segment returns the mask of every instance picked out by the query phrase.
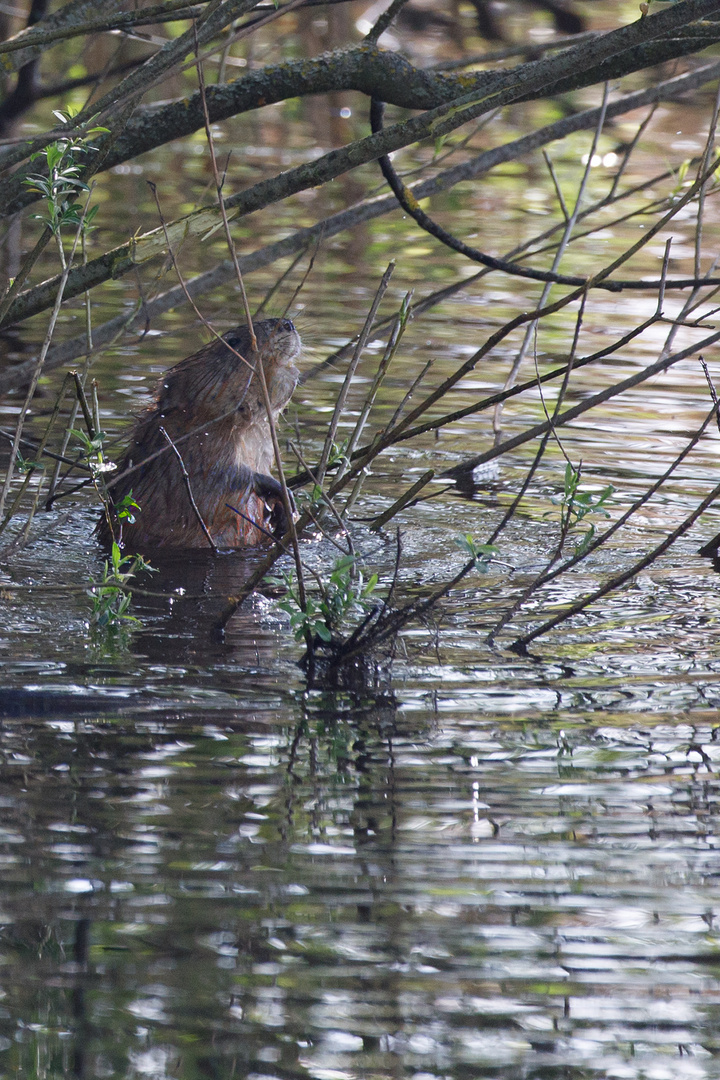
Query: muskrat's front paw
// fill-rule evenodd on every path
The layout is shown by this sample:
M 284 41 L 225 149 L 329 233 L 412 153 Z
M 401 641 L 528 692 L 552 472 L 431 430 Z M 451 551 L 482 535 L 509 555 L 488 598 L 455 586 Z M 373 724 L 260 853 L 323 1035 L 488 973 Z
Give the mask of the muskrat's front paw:
M 280 538 L 288 531 L 289 523 L 284 505 L 282 487 L 273 477 L 265 474 L 255 473 L 253 481 L 253 490 L 264 502 L 268 512 L 266 520 L 269 529 L 276 537 Z M 294 521 L 297 517 L 294 500 L 291 491 L 287 490 Z

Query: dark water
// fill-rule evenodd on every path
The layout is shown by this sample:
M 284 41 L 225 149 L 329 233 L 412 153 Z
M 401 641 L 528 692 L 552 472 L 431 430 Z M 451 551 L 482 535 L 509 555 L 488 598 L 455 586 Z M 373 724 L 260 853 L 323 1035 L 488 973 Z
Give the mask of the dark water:
M 517 657 L 508 642 L 633 562 L 687 515 L 717 480 L 717 435 L 713 431 L 633 523 L 577 570 L 535 595 L 492 650 L 486 634 L 545 564 L 556 546 L 565 459 L 552 443 L 487 576 L 467 578 L 429 622 L 404 631 L 392 663 L 343 688 L 309 686 L 285 619 L 268 598 L 255 598 L 230 624 L 224 640 L 212 632 L 219 613 L 257 563 L 251 557 L 195 558 L 164 566 L 143 584 L 174 599 L 137 598 L 138 625 L 108 636 L 90 630 L 89 578 L 102 572 L 89 496 L 39 516 L 31 546 L 0 565 L 0 1076 L 79 1077 L 361 1080 L 586 1080 L 704 1080 L 720 1076 L 720 785 L 720 578 L 696 550 L 720 528 L 715 508 L 660 561 Z M 615 518 L 670 464 L 710 408 L 704 376 L 693 356 L 566 429 L 562 443 L 594 492 L 612 482 Z M 305 371 L 357 331 L 389 258 L 398 263 L 383 313 L 389 314 L 411 287 L 419 298 L 468 271 L 396 215 L 329 243 L 291 313 L 306 343 Z M 449 490 L 402 515 L 401 593 L 446 581 L 460 565 L 455 536 L 487 537 L 518 490 L 538 444 L 509 453 L 469 491 Z M 493 275 L 411 323 L 372 420 L 380 427 L 428 359 L 433 386 L 540 292 Z M 352 526 L 356 546 L 387 587 L 395 561 L 394 534 L 370 535 L 366 522 L 430 466 L 441 471 L 493 444 L 492 416 L 482 413 L 390 451 L 369 477 Z M 544 167 L 535 158 L 433 206 L 468 235 L 482 226 L 484 246 L 499 253 L 545 229 L 554 212 Z M 202 329 L 185 309 L 161 319 L 149 338 L 127 337 L 98 358 L 96 370 L 106 428 L 115 437 L 148 398 L 156 375 L 202 342 Z M 175 147 L 98 181 L 104 247 L 130 205 L 133 229 L 156 225 L 145 178 L 157 181 L 170 214 L 201 200 L 208 180 L 201 157 Z M 249 149 L 229 167 L 230 186 L 303 159 L 309 147 L 366 130 L 356 100 L 351 119 L 331 129 L 320 106 L 231 122 L 226 133 Z M 692 108 L 660 109 L 628 173 L 628 186 L 702 150 L 712 97 L 700 95 Z M 237 231 L 242 252 L 331 212 L 378 183 L 371 170 L 273 210 Z M 657 323 L 613 359 L 573 375 L 568 405 L 657 360 L 671 327 Z M 617 338 L 652 312 L 652 297 L 592 296 L 580 337 L 579 356 Z M 286 429 L 313 461 L 343 373 L 330 371 L 298 390 Z M 516 334 L 455 389 L 448 404 L 456 409 L 501 386 L 522 339 Z M 151 268 L 98 294 L 97 322 L 171 282 Z M 603 265 L 630 241 L 612 222 L 567 261 L 569 270 Z M 568 355 L 576 311 L 542 326 L 536 349 L 541 370 Z M 562 184 L 576 185 L 592 137 L 586 133 L 552 149 Z M 350 430 L 384 345 L 377 339 L 363 358 L 341 430 Z M 544 418 L 536 392 L 505 408 L 502 431 L 509 436 Z M 222 330 L 238 322 L 238 296 L 229 289 L 207 296 L 203 310 Z M 690 271 L 695 224 L 688 212 L 672 224 L 678 274 Z M 535 107 L 527 117 L 512 111 L 489 130 L 497 142 L 547 118 Z M 200 272 L 225 254 L 216 242 L 182 251 L 186 273 Z M 55 374 L 44 383 L 30 430 L 50 410 L 61 379 Z M 664 236 L 627 273 L 658 274 Z M 707 200 L 704 235 L 710 259 L 720 225 L 713 197 Z M 273 267 L 248 279 L 257 305 L 278 273 Z M 309 538 L 304 554 L 327 568 L 332 549 Z M 591 175 L 591 195 L 611 183 L 612 166 L 600 163 Z M 78 334 L 83 312 L 70 304 L 59 336 Z M 635 128 L 617 125 L 600 148 L 605 155 Z M 676 349 L 710 332 L 683 327 Z M 8 398 L 0 420 L 11 427 L 18 398 Z M 273 304 L 276 315 L 292 295 L 296 277 Z M 41 340 L 45 324 L 35 321 L 26 340 Z M 669 295 L 665 311 L 676 315 L 682 300 Z

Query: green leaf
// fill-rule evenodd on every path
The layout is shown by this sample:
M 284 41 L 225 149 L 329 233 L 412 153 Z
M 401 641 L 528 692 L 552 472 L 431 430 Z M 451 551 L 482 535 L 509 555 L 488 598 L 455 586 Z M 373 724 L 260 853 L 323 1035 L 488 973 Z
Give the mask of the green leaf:
M 377 586 L 379 578 L 377 573 L 373 573 L 369 579 L 362 592 L 362 596 L 367 596 L 371 594 Z

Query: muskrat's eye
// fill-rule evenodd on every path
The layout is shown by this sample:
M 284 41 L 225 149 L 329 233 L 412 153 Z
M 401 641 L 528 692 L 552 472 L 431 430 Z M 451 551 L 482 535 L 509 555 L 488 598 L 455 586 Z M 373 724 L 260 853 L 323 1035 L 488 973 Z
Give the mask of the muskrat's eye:
M 282 319 L 278 321 L 278 325 L 277 329 L 281 331 L 289 333 L 293 333 L 295 329 L 293 322 L 289 319 Z

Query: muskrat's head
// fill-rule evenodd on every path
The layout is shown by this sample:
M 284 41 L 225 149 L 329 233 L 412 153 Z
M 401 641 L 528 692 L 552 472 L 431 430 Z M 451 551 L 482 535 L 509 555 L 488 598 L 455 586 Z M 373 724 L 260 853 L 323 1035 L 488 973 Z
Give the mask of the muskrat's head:
M 288 364 L 300 353 L 301 341 L 292 321 L 288 319 L 270 318 L 253 323 L 259 353 L 262 357 L 266 371 L 274 365 L 281 364 Z M 232 348 L 244 356 L 253 352 L 248 327 L 243 325 L 229 331 L 222 337 Z
M 181 410 L 186 420 L 195 419 L 199 424 L 233 412 L 244 404 L 252 414 L 262 405 L 263 397 L 258 379 L 253 373 L 260 359 L 273 409 L 276 413 L 288 403 L 296 386 L 299 373 L 293 362 L 301 349 L 300 337 L 289 319 L 268 319 L 255 322 L 254 329 L 257 341 L 257 352 L 253 351 L 250 335 L 247 326 L 236 327 L 170 369 L 160 382 L 157 407 L 163 415 L 173 409 Z
M 280 410 L 287 404 L 295 388 L 299 374 L 298 370 L 293 362 L 300 352 L 301 344 L 300 338 L 291 320 L 272 318 L 255 322 L 253 326 L 257 342 L 257 355 L 261 359 L 271 401 L 274 409 Z M 253 364 L 254 360 L 249 333 L 247 326 L 241 326 L 225 334 L 224 339 L 231 348 L 242 355 L 248 363 Z

